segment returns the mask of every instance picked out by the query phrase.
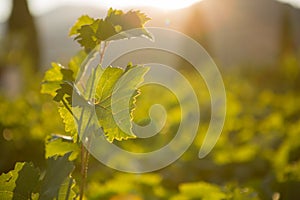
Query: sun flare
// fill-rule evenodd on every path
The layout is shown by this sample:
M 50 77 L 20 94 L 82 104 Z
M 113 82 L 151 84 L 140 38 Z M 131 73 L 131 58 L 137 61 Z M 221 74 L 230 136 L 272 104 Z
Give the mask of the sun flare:
M 167 11 L 170 10 L 174 10 L 184 8 L 189 6 L 202 0 L 132 0 L 128 1 L 122 0 L 69 0 L 28 0 L 30 9 L 34 14 L 39 15 L 63 5 L 90 6 L 100 8 L 108 8 L 112 7 L 116 9 L 126 9 L 135 8 L 150 7 L 159 9 Z M 5 0 L 0 0 L 0 2 L 4 1 L 7 5 L 11 1 Z M 8 10 L 10 9 L 5 9 Z M 1 12 L 0 15 L 1 17 Z
M 136 0 L 126 1 L 120 0 L 116 0 L 114 1 L 105 1 L 106 6 L 121 7 L 144 7 L 144 6 L 157 8 L 165 10 L 172 10 L 184 8 L 189 6 L 197 2 L 202 1 L 200 0 L 142 0 L 144 1 Z

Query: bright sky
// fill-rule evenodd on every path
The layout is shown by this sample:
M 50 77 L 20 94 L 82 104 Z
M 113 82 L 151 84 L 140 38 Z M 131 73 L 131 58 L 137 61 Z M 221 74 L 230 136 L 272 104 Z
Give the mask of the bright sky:
M 187 7 L 201 0 L 127 0 L 129 1 L 121 0 L 28 0 L 31 12 L 35 15 L 39 15 L 51 10 L 59 6 L 64 5 L 81 5 L 106 8 L 112 7 L 115 8 L 121 8 L 141 6 L 150 6 L 167 10 L 178 9 L 182 8 Z M 11 6 L 11 0 L 0 0 L 0 21 L 3 21 L 9 14 Z
M 64 5 L 86 5 L 100 7 L 104 7 L 108 8 L 110 7 L 119 8 L 123 8 L 137 6 L 150 6 L 160 8 L 164 10 L 178 9 L 190 6 L 191 5 L 196 2 L 200 1 L 202 0 L 126 0 L 128 1 L 122 0 L 29 0 L 30 9 L 34 15 L 39 15 L 51 10 L 59 6 Z M 10 11 L 11 5 L 11 0 L 0 0 L 0 22 L 5 20 L 8 16 Z M 288 2 L 295 5 L 300 7 L 300 0 L 280 0 L 278 1 Z

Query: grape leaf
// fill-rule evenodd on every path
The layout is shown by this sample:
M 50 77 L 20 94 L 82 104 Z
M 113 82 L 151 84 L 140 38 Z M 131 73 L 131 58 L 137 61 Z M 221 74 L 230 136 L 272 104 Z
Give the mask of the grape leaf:
M 93 68 L 91 74 L 88 79 L 85 87 L 86 89 L 82 92 L 84 97 L 89 100 L 94 97 L 96 92 L 95 87 L 97 90 L 96 86 L 97 82 L 98 84 L 100 79 L 103 75 L 103 73 L 107 70 L 105 70 L 100 66 L 102 65 L 98 65 L 94 70 Z M 111 78 L 113 78 L 112 76 Z M 109 81 L 108 79 L 107 81 Z
M 71 152 L 71 154 L 69 158 L 71 160 L 75 160 L 78 156 L 80 150 L 77 143 L 74 143 L 73 140 L 69 141 L 63 140 L 63 138 L 53 138 L 51 137 L 46 140 L 45 151 L 45 157 L 48 158 L 55 156 L 55 155 L 62 156 L 69 152 Z
M 44 177 L 41 184 L 41 189 L 39 199 L 44 200 L 51 200 L 55 198 L 59 195 L 59 191 L 62 186 L 66 180 L 67 179 L 69 178 L 70 174 L 74 169 L 74 165 L 70 160 L 69 162 L 69 157 L 71 153 L 68 153 L 61 157 L 52 157 L 47 160 L 47 169 Z
M 15 169 L 6 174 L 2 174 L 0 177 L 0 199 L 3 200 L 8 200 L 15 199 L 24 200 L 31 199 L 31 196 L 38 183 L 39 177 L 39 171 L 35 168 L 34 168 L 32 164 L 28 163 L 16 163 L 15 168 Z
M 43 93 L 49 94 L 53 96 L 55 101 L 59 102 L 63 102 L 59 108 L 59 113 L 65 125 L 65 131 L 71 134 L 75 143 L 77 140 L 77 129 L 74 122 L 74 116 L 72 116 L 71 111 L 73 97 L 75 97 L 77 103 L 86 104 L 86 100 L 82 97 L 78 90 L 74 85 L 74 81 L 78 73 L 83 73 L 84 69 L 89 63 L 89 62 L 94 56 L 95 52 L 88 53 L 81 51 L 71 59 L 69 63 L 69 68 L 65 68 L 65 67 L 57 63 L 52 63 L 52 68 L 47 71 L 44 78 L 41 91 Z
M 127 30 L 135 28 L 143 27 L 146 22 L 152 19 L 148 17 L 143 13 L 142 13 L 139 11 L 133 11 L 131 10 L 126 13 L 120 10 L 115 10 L 111 8 L 108 10 L 107 17 L 104 19 L 110 22 L 115 26 L 118 25 L 122 27 L 122 30 Z
M 57 102 L 60 102 L 66 100 L 67 104 L 68 102 L 68 107 L 72 107 L 72 98 L 74 95 L 78 95 L 77 100 L 80 98 L 80 94 L 76 89 L 74 93 L 73 94 L 74 89 L 74 85 L 73 84 L 75 80 L 73 70 L 66 68 L 63 66 L 57 63 L 52 63 L 52 68 L 47 71 L 44 78 L 42 85 L 41 93 L 48 94 L 49 94 L 54 97 L 53 100 Z M 78 71 L 78 67 L 74 66 L 76 65 L 75 61 L 70 60 L 72 64 L 71 67 Z M 77 62 L 85 62 L 80 60 L 78 60 L 82 58 L 78 58 Z
M 101 44 L 102 41 L 107 41 L 127 38 L 134 37 L 145 36 L 151 39 L 151 36 L 144 27 L 145 23 L 150 20 L 147 16 L 139 11 L 129 11 L 126 13 L 120 10 L 109 9 L 107 16 L 103 19 L 93 19 L 87 16 L 81 16 L 74 25 L 71 29 L 69 35 L 71 36 L 75 36 L 75 40 L 83 47 L 84 47 L 85 51 L 89 52 Z M 137 29 L 128 32 L 124 32 L 132 29 Z M 122 33 L 118 35 L 118 33 Z
M 71 189 L 75 186 L 75 182 L 69 175 L 74 167 L 72 163 L 67 160 L 70 154 L 66 154 L 62 157 L 55 158 L 53 157 L 48 160 L 48 168 L 45 175 L 44 179 L 40 182 L 40 175 L 39 170 L 35 168 L 31 163 L 16 163 L 15 168 L 6 174 L 2 174 L 0 177 L 0 200 L 22 200 L 35 199 L 50 200 L 54 199 L 61 200 L 70 200 L 76 198 L 76 193 Z M 42 190 L 38 191 L 39 187 Z
M 74 117 L 70 112 L 65 106 L 59 106 L 58 110 L 60 115 L 63 120 L 63 122 L 65 126 L 65 131 L 68 133 L 70 133 L 76 143 L 77 139 L 77 129 L 76 124 L 74 120 Z M 75 109 L 72 109 L 72 111 L 73 113 Z
M 96 100 L 95 108 L 99 123 L 104 131 L 108 141 L 112 142 L 114 139 L 121 140 L 131 138 L 135 138 L 135 135 L 132 133 L 130 120 L 132 122 L 132 112 L 134 108 L 134 101 L 129 101 L 131 102 L 124 106 L 128 108 L 127 119 L 129 119 L 129 123 L 126 123 L 122 130 L 114 120 L 119 117 L 120 112 L 113 113 L 112 106 L 118 105 L 126 102 L 122 102 L 122 98 L 126 98 L 127 94 L 133 95 L 132 99 L 136 98 L 138 94 L 137 90 L 137 86 L 143 81 L 143 77 L 148 70 L 148 67 L 137 66 L 131 67 L 125 71 L 120 68 L 107 67 L 100 78 L 98 83 L 96 87 L 96 92 L 95 96 Z M 114 91 L 116 93 L 121 92 L 117 99 L 112 103 L 112 94 Z M 118 87 L 114 90 L 116 84 L 119 85 L 118 82 L 122 76 L 123 78 L 122 82 L 124 86 Z M 132 70 L 136 71 L 131 75 Z M 131 74 L 130 79 L 128 74 Z M 136 77 L 132 78 L 134 74 Z M 127 131 L 122 131 L 125 129 Z
M 109 22 L 114 26 L 117 31 L 117 33 L 123 32 L 122 34 L 116 37 L 112 37 L 111 40 L 119 39 L 135 37 L 138 37 L 143 35 L 149 38 L 149 39 L 153 39 L 152 38 L 151 34 L 144 29 L 144 26 L 146 22 L 150 20 L 151 19 L 144 14 L 139 11 L 133 11 L 131 10 L 126 13 L 120 10 L 115 10 L 111 8 L 110 8 L 106 17 L 105 20 Z M 134 29 L 136 30 L 129 31 L 127 30 L 132 30 L 130 29 Z M 124 31 L 127 31 L 127 32 L 124 33 Z
M 74 188 L 76 184 L 74 179 L 70 177 L 68 177 L 62 184 L 59 190 L 59 191 L 58 195 L 57 200 L 72 200 L 76 199 L 77 194 L 74 192 Z
M 98 38 L 96 36 L 96 32 L 99 26 L 100 22 L 100 20 L 97 20 L 92 23 L 93 24 L 88 25 L 84 25 L 78 30 L 78 34 L 75 38 L 80 45 L 84 47 L 87 52 L 88 52 L 95 48 L 100 42 Z
M 82 64 L 84 68 L 85 63 L 84 65 L 85 62 L 84 62 L 88 56 L 88 55 L 84 50 L 80 50 L 82 51 L 79 51 L 76 55 L 71 58 L 68 65 L 69 69 L 73 71 L 73 76 L 74 80 L 75 80 L 81 67 Z
M 96 36 L 99 40 L 100 41 L 104 41 L 117 34 L 118 33 L 113 24 L 110 22 L 106 20 L 101 19 L 97 30 L 96 32 Z
M 79 33 L 78 31 L 82 26 L 87 25 L 94 23 L 95 20 L 87 15 L 84 15 L 80 17 L 70 30 L 69 32 L 69 36 L 75 35 Z
M 60 89 L 59 87 L 56 91 L 56 94 L 54 98 L 53 99 L 54 101 L 59 102 L 63 101 L 65 97 L 66 101 L 70 104 L 68 105 L 72 105 L 72 101 L 73 89 L 72 83 L 66 82 L 61 84 L 60 85 Z
M 54 97 L 56 95 L 56 91 L 61 87 L 60 84 L 62 84 L 66 81 L 70 81 L 70 82 L 74 81 L 73 75 L 73 71 L 69 69 L 65 68 L 65 67 L 58 63 L 52 63 L 52 68 L 48 70 L 45 74 L 42 84 L 41 93 L 45 94 L 49 94 Z

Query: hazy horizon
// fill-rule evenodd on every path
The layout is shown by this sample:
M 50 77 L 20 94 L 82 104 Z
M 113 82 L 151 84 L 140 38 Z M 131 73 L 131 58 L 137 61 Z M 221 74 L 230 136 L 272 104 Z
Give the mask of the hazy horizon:
M 146 1 L 133 0 L 129 2 L 127 1 L 125 2 L 121 0 L 103 0 L 100 5 L 98 0 L 91 0 L 87 1 L 77 0 L 43 0 L 42 2 L 39 0 L 29 0 L 29 7 L 32 14 L 36 16 L 42 15 L 46 13 L 56 9 L 59 7 L 68 5 L 81 6 L 83 5 L 106 9 L 112 7 L 121 9 L 133 7 L 151 7 L 167 11 L 170 10 L 182 9 L 193 5 L 194 4 L 204 0 L 179 0 L 175 1 L 165 0 L 161 0 L 157 3 L 153 0 L 144 0 Z M 6 21 L 10 13 L 11 7 L 11 0 L 0 0 L 0 22 Z M 300 8 L 300 0 L 276 0 L 284 3 L 288 3 L 296 7 Z

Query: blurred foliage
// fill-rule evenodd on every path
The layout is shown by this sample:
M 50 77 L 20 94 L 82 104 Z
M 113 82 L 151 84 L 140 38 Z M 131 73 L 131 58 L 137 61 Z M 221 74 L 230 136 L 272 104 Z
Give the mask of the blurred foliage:
M 21 200 L 31 199 L 38 200 L 36 199 L 50 200 L 55 199 L 60 200 L 64 199 L 69 200 L 76 198 L 76 194 L 73 190 L 74 184 L 75 186 L 75 181 L 70 177 L 70 173 L 73 171 L 74 167 L 72 162 L 68 161 L 68 156 L 71 154 L 66 154 L 65 156 L 57 158 L 58 157 L 53 157 L 47 160 L 47 167 L 44 173 L 41 174 L 38 169 L 34 167 L 31 163 L 16 163 L 15 168 L 6 174 L 2 174 L 0 177 L 0 198 L 4 200 L 16 199 Z
M 298 74 L 294 79 L 290 78 L 287 71 L 291 68 L 283 66 L 279 68 L 258 68 L 254 70 L 243 68 L 243 70 L 232 69 L 222 71 L 227 91 L 227 120 L 222 134 L 216 146 L 206 159 L 198 160 L 197 154 L 209 121 L 206 116 L 210 113 L 201 113 L 203 117 L 198 137 L 183 157 L 172 165 L 156 173 L 141 175 L 121 174 L 100 165 L 95 161 L 91 162 L 87 195 L 87 199 L 247 199 L 275 199 L 279 195 L 281 199 L 297 199 L 300 195 L 298 190 L 300 183 L 300 144 L 299 140 L 300 128 L 300 98 L 299 87 L 300 79 Z M 1 113 L 0 117 L 1 131 L 1 154 L 0 159 L 1 173 L 11 169 L 15 161 L 31 161 L 42 168 L 45 164 L 43 157 L 43 143 L 46 135 L 57 134 L 64 134 L 64 128 L 58 114 L 55 104 L 38 94 L 38 88 L 33 88 L 12 102 L 1 96 Z M 159 92 L 165 89 L 158 86 L 149 87 L 143 86 L 142 93 L 137 102 L 136 116 L 140 115 L 138 123 L 147 123 L 147 111 L 152 103 L 161 103 L 165 107 L 168 113 L 167 123 L 159 135 L 160 139 L 148 139 L 156 142 L 148 149 L 158 148 L 165 142 L 172 139 L 171 133 L 178 128 L 180 120 L 177 101 L 172 94 Z M 147 141 L 138 141 L 133 140 L 121 144 L 126 148 L 135 151 L 143 150 Z M 209 107 L 208 92 L 200 92 L 205 103 Z M 205 91 L 205 86 L 198 85 L 200 91 Z M 64 145 L 61 151 L 66 152 L 69 147 Z M 148 93 L 153 97 L 160 96 L 160 98 L 149 98 Z M 140 109 L 143 100 L 145 107 Z M 292 70 L 300 70 L 293 66 Z
M 198 76 L 187 66 L 183 66 L 180 70 L 191 82 L 197 94 L 201 108 L 201 120 L 199 133 L 193 144 L 180 159 L 171 165 L 156 172 L 145 174 L 130 174 L 117 172 L 102 165 L 94 159 L 91 160 L 89 169 L 86 199 L 102 199 L 115 200 L 130 199 L 134 200 L 177 199 L 209 199 L 213 200 L 224 199 L 236 200 L 279 199 L 300 199 L 300 193 L 300 103 L 300 66 L 295 55 L 289 53 L 278 66 L 263 66 L 222 69 L 223 76 L 227 94 L 227 118 L 221 137 L 213 150 L 206 158 L 199 160 L 197 156 L 208 126 L 210 117 L 210 103 L 209 94 L 203 80 Z M 71 161 L 76 159 L 80 151 L 73 137 L 72 128 L 64 125 L 60 117 L 65 111 L 57 112 L 57 104 L 51 101 L 49 97 L 41 96 L 37 84 L 41 80 L 36 74 L 26 78 L 30 83 L 26 90 L 13 100 L 1 94 L 0 101 L 0 173 L 3 173 L 0 179 L 0 199 L 11 199 L 13 195 L 18 196 L 22 199 L 51 199 L 55 197 L 59 199 L 70 199 L 74 197 L 78 189 L 74 179 L 79 179 L 80 172 L 76 168 L 73 174 L 74 180 L 69 174 L 75 169 Z M 166 110 L 168 115 L 166 123 L 161 132 L 152 138 L 130 140 L 122 142 L 114 141 L 114 143 L 129 151 L 145 152 L 159 148 L 168 142 L 172 140 L 180 122 L 181 114 L 179 105 L 175 95 L 165 88 L 156 85 L 140 87 L 141 93 L 137 100 L 137 107 L 133 114 L 135 122 L 142 125 L 150 122 L 148 112 L 152 104 L 162 104 Z M 82 52 L 72 59 L 68 67 L 77 73 L 73 63 L 81 63 L 79 56 L 86 57 L 86 52 Z M 27 179 L 28 184 L 21 187 L 16 182 Z M 55 63 L 53 69 L 61 69 Z M 71 75 L 67 73 L 69 79 L 74 79 Z M 25 160 L 34 164 L 23 163 Z
M 39 87 L 34 86 L 29 90 L 19 95 L 15 100 L 4 96 L 0 96 L 0 129 L 1 133 L 0 142 L 1 149 L 0 154 L 0 171 L 5 171 L 13 167 L 15 162 L 20 161 L 31 161 L 39 165 L 44 166 L 45 164 L 44 159 L 44 151 L 43 142 L 47 135 L 61 133 L 64 129 L 63 123 L 61 121 L 58 117 L 58 113 L 55 104 L 51 102 L 51 98 L 43 97 L 39 92 Z M 40 80 L 38 77 L 30 79 L 33 82 Z
M 91 160 L 89 171 L 86 198 L 92 199 L 214 199 L 296 199 L 300 197 L 299 189 L 300 183 L 300 144 L 299 140 L 300 128 L 300 87 L 299 66 L 288 67 L 236 68 L 222 70 L 227 96 L 227 118 L 221 137 L 212 152 L 205 158 L 199 161 L 197 154 L 200 147 L 209 122 L 209 109 L 202 109 L 202 119 L 198 135 L 193 144 L 181 158 L 170 166 L 154 173 L 139 175 L 120 173 L 101 165 L 95 160 Z M 51 148 L 61 151 L 61 156 L 72 149 L 77 148 L 68 143 L 68 138 L 61 138 L 59 134 L 66 134 L 55 104 L 51 102 L 49 97 L 42 97 L 39 93 L 39 88 L 33 87 L 13 101 L 2 96 L 0 117 L 1 139 L 0 172 L 6 172 L 13 167 L 15 161 L 30 161 L 42 169 L 47 165 L 43 157 L 45 136 L 47 144 L 46 157 L 52 157 Z M 131 140 L 120 143 L 114 142 L 129 151 L 146 152 L 160 147 L 173 138 L 172 132 L 177 129 L 180 122 L 180 110 L 176 97 L 165 88 L 153 85 L 154 86 L 143 86 L 137 102 L 137 108 L 134 113 L 136 123 L 145 124 L 149 122 L 148 112 L 151 105 L 158 103 L 162 104 L 168 113 L 165 126 L 160 133 L 152 138 Z M 210 107 L 209 95 L 204 84 L 199 84 L 194 75 L 189 69 L 183 72 L 192 81 L 193 87 L 197 88 L 201 106 Z M 63 141 L 67 145 L 55 144 L 58 140 Z M 293 70 L 293 80 L 290 76 L 288 70 Z M 151 141 L 152 146 L 146 145 L 147 141 Z M 73 175 L 78 178 L 78 170 Z M 33 83 L 39 79 L 32 79 Z

